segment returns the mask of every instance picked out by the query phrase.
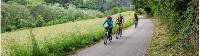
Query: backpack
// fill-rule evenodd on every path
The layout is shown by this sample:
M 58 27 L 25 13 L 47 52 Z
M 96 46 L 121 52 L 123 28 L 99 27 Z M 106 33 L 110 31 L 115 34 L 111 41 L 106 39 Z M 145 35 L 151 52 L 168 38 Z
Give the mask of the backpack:
M 123 23 L 122 22 L 123 17 L 121 16 L 122 17 L 118 17 L 118 19 L 117 19 L 119 23 Z

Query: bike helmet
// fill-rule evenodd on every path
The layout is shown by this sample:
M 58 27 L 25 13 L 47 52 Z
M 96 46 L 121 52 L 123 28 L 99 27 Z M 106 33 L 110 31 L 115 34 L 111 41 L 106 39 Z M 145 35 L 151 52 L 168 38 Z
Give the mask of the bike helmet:
M 108 16 L 107 19 L 112 19 L 112 17 L 110 16 Z

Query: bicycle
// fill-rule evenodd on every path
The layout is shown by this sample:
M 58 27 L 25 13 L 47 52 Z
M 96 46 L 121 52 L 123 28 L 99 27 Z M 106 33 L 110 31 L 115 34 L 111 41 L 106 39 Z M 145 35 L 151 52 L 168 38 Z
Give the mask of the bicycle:
M 111 43 L 111 41 L 112 39 L 110 35 L 112 33 L 109 33 L 110 29 L 106 28 L 106 30 L 104 36 L 104 44 L 107 44 L 108 39 Z
M 122 25 L 117 25 L 116 38 L 117 40 L 119 36 L 120 38 L 122 35 Z
M 137 27 L 138 23 L 138 21 L 135 21 L 135 29 Z

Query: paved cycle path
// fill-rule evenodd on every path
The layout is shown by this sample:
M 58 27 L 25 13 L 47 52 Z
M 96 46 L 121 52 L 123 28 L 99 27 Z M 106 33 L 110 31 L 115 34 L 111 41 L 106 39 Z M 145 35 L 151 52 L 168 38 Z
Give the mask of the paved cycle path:
M 149 47 L 151 40 L 151 39 L 153 32 L 154 26 L 151 20 L 149 19 L 139 19 L 138 27 L 136 28 L 134 28 L 134 25 L 130 27 L 123 31 L 123 33 L 122 38 L 116 39 L 114 35 L 113 38 L 113 39 L 111 43 L 109 43 L 106 45 L 103 44 L 103 41 L 101 41 L 98 43 L 92 46 L 81 50 L 76 54 L 72 55 L 75 56 L 146 56 L 147 48 Z M 144 18 L 143 16 L 142 18 Z

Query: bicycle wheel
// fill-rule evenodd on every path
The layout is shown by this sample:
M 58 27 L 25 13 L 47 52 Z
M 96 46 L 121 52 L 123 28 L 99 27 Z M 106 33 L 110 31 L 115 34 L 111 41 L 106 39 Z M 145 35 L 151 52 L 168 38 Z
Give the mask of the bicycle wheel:
M 112 36 L 108 36 L 109 41 L 111 42 L 112 38 Z
M 118 39 L 119 35 L 119 28 L 117 28 L 116 35 L 116 39 Z
M 135 29 L 137 27 L 138 21 L 135 21 Z
M 120 37 L 122 37 L 122 29 L 121 27 L 119 33 Z
M 108 36 L 108 32 L 106 32 L 104 36 L 104 44 L 107 44 Z

